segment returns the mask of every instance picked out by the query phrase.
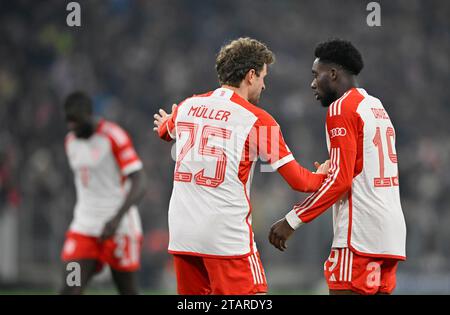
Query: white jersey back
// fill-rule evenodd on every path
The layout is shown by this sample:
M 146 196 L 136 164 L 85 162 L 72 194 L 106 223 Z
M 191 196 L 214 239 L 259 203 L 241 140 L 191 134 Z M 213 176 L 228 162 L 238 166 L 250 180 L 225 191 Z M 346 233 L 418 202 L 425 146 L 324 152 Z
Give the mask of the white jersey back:
M 74 173 L 77 196 L 77 201 L 75 206 L 74 217 L 70 226 L 71 231 L 90 236 L 100 236 L 106 222 L 114 216 L 124 202 L 129 186 L 126 176 L 142 168 L 142 164 L 134 149 L 131 141 L 126 132 L 117 125 L 105 120 L 100 120 L 96 132 L 88 139 L 77 138 L 72 132 L 67 135 L 65 147 L 70 166 Z M 118 229 L 117 233 L 140 235 L 142 233 L 141 224 L 137 209 L 134 205 L 123 218 Z
M 263 156 L 275 170 L 293 159 L 292 155 L 284 142 L 278 125 L 272 117 L 263 110 L 249 103 L 229 89 L 220 88 L 212 92 L 190 98 L 179 105 L 175 114 L 175 126 L 172 136 L 176 138 L 176 152 L 177 160 L 174 175 L 174 185 L 169 208 L 169 227 L 170 235 L 169 252 L 205 256 L 233 257 L 249 255 L 257 251 L 253 237 L 251 207 L 249 199 L 251 181 L 255 162 L 251 152 L 252 148 L 258 151 L 256 155 Z
M 354 89 L 342 102 L 342 115 L 350 115 L 354 112 L 361 121 L 355 138 L 358 143 L 357 149 L 355 170 L 351 190 L 346 198 L 335 204 L 333 208 L 334 236 L 333 247 L 346 247 L 347 244 L 359 253 L 403 259 L 406 257 L 405 249 L 406 239 L 406 227 L 400 200 L 397 157 L 395 149 L 395 131 L 392 123 L 380 100 L 370 95 L 363 89 Z M 329 132 L 326 137 L 330 137 Z
M 333 205 L 334 241 L 332 246 L 337 248 L 348 247 L 354 252 L 366 256 L 405 259 L 406 227 L 400 202 L 397 157 L 395 149 L 395 131 L 391 121 L 380 101 L 369 95 L 362 89 L 352 88 L 329 106 L 326 122 L 327 143 L 330 155 L 330 169 L 327 178 L 319 189 L 299 204 L 285 217 L 294 228 L 312 220 Z

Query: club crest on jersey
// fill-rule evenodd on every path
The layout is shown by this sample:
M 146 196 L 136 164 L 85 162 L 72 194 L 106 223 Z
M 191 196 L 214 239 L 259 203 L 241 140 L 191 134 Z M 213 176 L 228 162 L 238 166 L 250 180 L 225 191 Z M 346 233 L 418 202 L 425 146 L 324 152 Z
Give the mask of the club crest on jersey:
M 339 128 L 334 128 L 330 130 L 330 138 L 332 138 L 342 136 L 346 136 L 347 132 L 345 128 L 343 127 L 337 127 Z

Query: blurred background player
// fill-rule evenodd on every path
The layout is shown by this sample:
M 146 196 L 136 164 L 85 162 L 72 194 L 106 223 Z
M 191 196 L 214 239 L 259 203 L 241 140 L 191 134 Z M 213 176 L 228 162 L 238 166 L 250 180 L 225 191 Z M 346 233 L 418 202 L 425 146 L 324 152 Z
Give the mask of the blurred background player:
M 161 138 L 169 141 L 175 138 L 177 143 L 173 190 L 169 208 L 169 229 L 170 235 L 169 252 L 173 254 L 179 294 L 255 294 L 267 292 L 266 279 L 254 238 L 252 227 L 252 209 L 249 198 L 252 178 L 256 157 L 260 156 L 282 175 L 292 188 L 299 191 L 312 192 L 320 187 L 327 171 L 327 162 L 320 166 L 317 174 L 312 173 L 298 164 L 284 141 L 279 125 L 267 112 L 257 106 L 262 92 L 265 88 L 264 80 L 269 66 L 274 62 L 274 55 L 262 42 L 248 38 L 239 38 L 222 47 L 216 59 L 216 68 L 221 87 L 213 91 L 189 98 L 173 108 L 172 114 L 168 115 L 162 110 L 155 117 L 155 129 Z
M 361 54 L 350 42 L 337 39 L 319 44 L 315 50 L 315 60 L 312 67 L 313 79 L 311 87 L 317 100 L 325 107 L 329 107 L 326 118 L 327 144 L 331 161 L 330 173 L 320 189 L 309 197 L 302 203 L 296 205 L 284 218 L 273 225 L 269 237 L 271 243 L 280 250 L 286 249 L 286 241 L 299 226 L 312 220 L 333 205 L 333 215 L 334 237 L 331 252 L 324 266 L 326 280 L 331 294 L 391 294 L 396 285 L 396 273 L 398 262 L 406 259 L 405 249 L 406 243 L 406 227 L 400 201 L 397 156 L 395 148 L 395 131 L 392 123 L 380 100 L 370 95 L 363 89 L 358 87 L 356 77 L 364 67 Z
M 140 218 L 136 204 L 144 195 L 146 178 L 140 160 L 127 133 L 113 122 L 94 118 L 92 114 L 92 103 L 90 97 L 82 92 L 74 92 L 67 97 L 64 105 L 66 122 L 69 130 L 65 143 L 65 147 L 70 166 L 74 173 L 77 197 L 73 219 L 66 237 L 62 253 L 62 260 L 66 263 L 75 262 L 79 263 L 81 274 L 81 286 L 69 286 L 65 280 L 70 271 L 65 268 L 64 283 L 61 294 L 81 294 L 91 278 L 105 264 L 110 266 L 113 279 L 120 294 L 138 294 L 138 286 L 135 273 L 140 265 L 140 254 L 142 238 L 142 231 Z

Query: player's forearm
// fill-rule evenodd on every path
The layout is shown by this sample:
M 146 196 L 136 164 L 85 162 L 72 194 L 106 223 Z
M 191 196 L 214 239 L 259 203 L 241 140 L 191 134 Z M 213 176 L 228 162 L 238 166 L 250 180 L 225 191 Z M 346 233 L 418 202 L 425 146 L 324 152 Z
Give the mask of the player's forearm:
M 141 169 L 140 171 L 134 172 L 129 175 L 129 178 L 131 182 L 131 186 L 126 198 L 123 204 L 120 208 L 116 215 L 118 219 L 122 218 L 130 208 L 132 206 L 138 203 L 143 197 L 145 193 L 147 182 L 145 172 Z
M 298 163 L 294 160 L 279 168 L 278 171 L 289 185 L 293 189 L 297 191 L 304 192 L 314 192 L 321 187 L 322 183 L 327 176 L 323 174 L 316 174 L 311 172 L 303 167 Z
M 353 174 L 355 160 L 354 156 L 355 152 L 338 148 L 333 148 L 331 154 L 331 167 L 328 176 L 319 189 L 315 193 L 311 195 L 300 204 L 295 205 L 291 211 L 286 215 L 286 219 L 293 229 L 297 228 L 304 223 L 310 222 L 321 214 L 342 198 L 342 196 L 350 190 L 352 186 Z
M 337 185 L 330 191 L 329 191 L 320 197 L 320 193 L 324 190 L 319 189 L 317 193 L 313 194 L 309 197 L 302 203 L 296 204 L 290 212 L 286 215 L 286 219 L 292 228 L 296 229 L 303 224 L 311 221 L 318 217 L 333 205 L 337 202 L 351 189 L 351 185 Z

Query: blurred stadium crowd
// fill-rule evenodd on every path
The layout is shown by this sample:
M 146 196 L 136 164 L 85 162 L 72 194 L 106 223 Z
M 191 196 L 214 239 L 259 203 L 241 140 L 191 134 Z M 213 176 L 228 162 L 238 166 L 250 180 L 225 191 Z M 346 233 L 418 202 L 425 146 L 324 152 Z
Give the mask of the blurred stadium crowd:
M 361 86 L 382 100 L 396 127 L 402 203 L 408 227 L 407 249 L 408 261 L 399 266 L 399 293 L 450 291 L 450 142 L 448 122 L 450 117 L 449 60 L 450 50 L 449 1 L 380 1 L 382 12 L 382 26 L 373 28 L 366 26 L 366 1 L 213 1 L 136 0 L 81 1 L 82 27 L 67 27 L 65 1 L 1 1 L 0 10 L 0 290 L 8 286 L 56 289 L 59 285 L 61 270 L 59 255 L 75 202 L 73 179 L 64 152 L 65 123 L 61 112 L 64 96 L 76 89 L 86 90 L 94 99 L 96 113 L 121 124 L 131 135 L 149 178 L 148 191 L 140 207 L 145 232 L 141 276 L 142 287 L 154 290 L 173 290 L 174 282 L 170 257 L 167 253 L 167 210 L 172 184 L 173 161 L 170 156 L 171 145 L 160 141 L 152 132 L 153 114 L 160 107 L 168 108 L 188 96 L 216 88 L 215 55 L 226 41 L 242 36 L 254 37 L 266 43 L 276 53 L 277 61 L 270 69 L 261 103 L 280 123 L 286 140 L 299 162 L 311 169 L 314 161 L 327 159 L 324 129 L 325 111 L 314 99 L 309 88 L 314 47 L 320 41 L 332 37 L 348 38 L 361 50 L 366 65 L 360 76 Z M 322 265 L 328 254 L 332 236 L 330 212 L 299 230 L 290 242 L 288 251 L 280 254 L 268 244 L 267 235 L 271 224 L 287 213 L 291 206 L 305 196 L 289 189 L 279 175 L 256 172 L 251 197 L 254 210 L 254 229 L 271 290 L 321 292 L 323 288 Z

